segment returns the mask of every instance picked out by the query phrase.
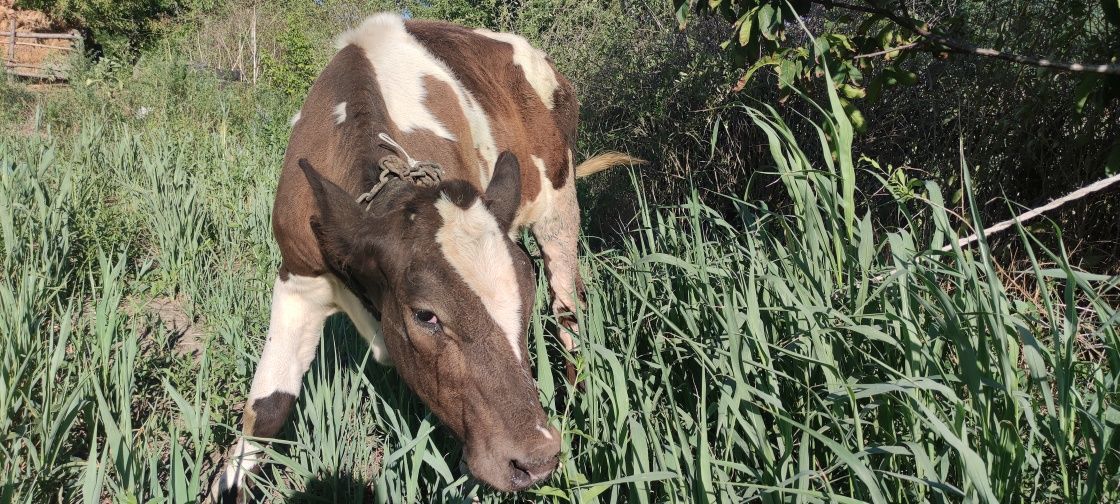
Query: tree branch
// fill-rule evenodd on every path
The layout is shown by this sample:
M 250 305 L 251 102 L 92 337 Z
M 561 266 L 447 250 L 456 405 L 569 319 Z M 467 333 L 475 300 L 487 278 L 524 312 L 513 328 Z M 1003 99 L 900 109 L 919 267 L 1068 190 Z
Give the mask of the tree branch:
M 978 240 L 982 237 L 986 238 L 996 233 L 1039 216 L 1048 211 L 1059 207 L 1071 201 L 1077 200 L 1090 194 L 1104 189 L 1120 181 L 1120 174 L 1116 174 L 1084 187 L 1055 200 L 1045 205 L 1038 207 L 1014 217 L 991 226 L 969 236 L 958 240 L 957 246 L 964 247 Z M 943 246 L 942 251 L 952 251 L 953 244 Z
M 879 14 L 881 11 L 874 7 L 865 7 L 860 5 L 852 4 L 830 0 L 813 0 L 813 3 L 816 3 L 828 8 L 836 7 L 844 9 L 868 13 Z
M 916 42 L 906 44 L 892 48 L 887 49 L 871 53 L 862 54 L 854 56 L 853 59 L 857 59 L 866 58 L 889 54 L 889 53 L 906 50 L 916 47 L 920 43 Z
M 1120 64 L 1085 64 L 1069 62 L 1055 61 L 1045 58 L 1039 58 L 988 48 L 984 48 L 937 33 L 923 27 L 910 18 L 875 5 L 865 6 L 829 0 L 812 0 L 816 3 L 828 8 L 834 7 L 843 9 L 880 15 L 917 34 L 926 40 L 944 47 L 951 52 L 981 56 L 1007 61 L 1018 64 L 1072 72 L 1116 75 L 1120 75 Z M 891 52 L 895 49 L 883 52 Z

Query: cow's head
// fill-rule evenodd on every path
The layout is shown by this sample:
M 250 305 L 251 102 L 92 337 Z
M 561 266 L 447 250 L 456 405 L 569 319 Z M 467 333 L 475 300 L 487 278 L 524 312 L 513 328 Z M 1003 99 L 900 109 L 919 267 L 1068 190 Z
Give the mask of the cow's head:
M 449 181 L 425 188 L 394 179 L 374 199 L 368 212 L 341 188 L 323 178 L 305 161 L 300 161 L 315 197 L 318 213 L 310 222 L 327 263 L 355 292 L 381 314 L 381 324 L 389 354 L 403 379 L 461 440 L 471 473 L 501 491 L 519 491 L 546 477 L 557 465 L 561 438 L 544 413 L 529 368 L 526 335 L 536 284 L 532 264 L 522 249 L 508 237 L 520 199 L 520 170 L 515 156 L 505 152 L 498 158 L 490 184 L 483 194 L 464 181 Z

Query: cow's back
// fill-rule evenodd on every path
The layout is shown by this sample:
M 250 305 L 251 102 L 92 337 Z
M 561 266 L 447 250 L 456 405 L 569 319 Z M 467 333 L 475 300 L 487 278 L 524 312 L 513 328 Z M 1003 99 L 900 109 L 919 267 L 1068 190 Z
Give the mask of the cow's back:
M 446 179 L 463 179 L 484 191 L 499 153 L 507 150 L 516 154 L 522 170 L 522 208 L 517 224 L 530 225 L 546 212 L 553 195 L 562 188 L 572 191 L 571 159 L 579 107 L 570 84 L 544 55 L 518 36 L 471 29 L 448 23 L 432 21 L 404 21 L 395 14 L 378 14 L 338 38 L 339 51 L 312 86 L 303 107 L 295 118 L 278 188 L 273 218 L 274 233 L 283 257 L 282 274 L 318 275 L 326 271 L 309 223 L 314 207 L 309 189 L 297 162 L 304 157 L 327 178 L 355 196 L 373 186 L 373 169 L 383 157 L 394 153 L 377 136 L 386 133 L 416 159 L 443 165 Z
M 532 46 L 522 36 L 479 29 L 473 30 L 446 22 L 428 21 L 411 21 L 406 24 L 410 32 L 436 56 L 446 62 L 462 83 L 477 99 L 490 117 L 495 138 L 500 150 L 511 150 L 523 164 L 523 174 L 530 184 L 538 181 L 537 170 L 533 168 L 533 157 L 543 160 L 548 180 L 555 189 L 562 187 L 569 176 L 568 149 L 574 147 L 578 114 L 578 103 L 570 82 L 557 71 L 545 54 Z M 539 192 L 538 185 L 523 187 L 522 202 L 533 200 Z

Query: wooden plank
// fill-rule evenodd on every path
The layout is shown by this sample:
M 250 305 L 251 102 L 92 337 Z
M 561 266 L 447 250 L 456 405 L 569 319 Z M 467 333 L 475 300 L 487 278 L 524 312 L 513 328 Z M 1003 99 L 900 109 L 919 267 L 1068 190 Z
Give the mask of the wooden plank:
M 8 70 L 20 68 L 47 71 L 55 73 L 59 73 L 62 69 L 62 68 L 55 66 L 48 66 L 28 64 L 18 63 L 6 63 L 5 66 Z
M 66 80 L 67 76 L 64 69 L 57 67 L 42 66 L 23 64 L 16 64 L 6 63 L 4 71 L 11 75 L 34 78 L 57 80 Z
M 55 49 L 67 51 L 74 51 L 75 49 L 71 46 L 54 46 L 45 44 L 41 44 L 29 42 L 21 42 L 17 41 L 16 44 L 18 46 L 22 46 L 37 47 L 51 49 Z
M 10 68 L 14 67 L 31 68 L 47 70 L 60 70 L 63 68 L 61 66 L 51 65 L 40 65 L 25 63 L 9 62 L 5 62 L 5 66 Z
M 56 80 L 66 80 L 66 76 L 58 73 L 39 73 L 31 71 L 27 71 L 11 68 L 6 71 L 10 74 L 21 77 Z
M 16 40 L 16 21 L 14 17 L 10 21 L 10 33 L 9 41 L 7 57 L 7 61 L 10 62 L 14 61 L 15 48 Z
M 6 36 L 11 37 L 12 33 L 15 33 L 15 36 L 19 38 L 46 39 L 60 39 L 77 40 L 83 38 L 79 35 L 64 33 L 49 33 L 27 32 L 14 32 L 14 25 L 15 21 L 13 19 L 12 23 L 13 27 L 8 31 L 0 32 L 0 36 Z

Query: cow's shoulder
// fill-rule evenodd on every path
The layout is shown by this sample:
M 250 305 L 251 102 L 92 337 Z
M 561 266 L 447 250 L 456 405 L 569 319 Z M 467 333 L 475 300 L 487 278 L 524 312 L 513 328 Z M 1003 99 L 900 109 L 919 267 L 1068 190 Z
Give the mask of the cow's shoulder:
M 522 107 L 538 103 L 548 110 L 553 110 L 572 93 L 571 85 L 560 73 L 545 52 L 535 47 L 525 38 L 516 34 L 490 31 L 486 29 L 473 29 L 445 22 L 424 20 L 411 20 L 406 23 L 408 31 L 434 54 L 447 63 L 472 91 L 481 94 L 499 94 L 491 91 L 508 90 L 528 91 L 513 95 L 512 104 Z
M 570 176 L 567 159 L 569 150 L 574 148 L 578 106 L 574 89 L 546 54 L 520 35 L 468 28 L 440 21 L 411 20 L 405 23 L 408 31 L 433 54 L 446 63 L 451 70 L 483 108 L 493 123 L 499 150 L 510 150 L 516 154 L 522 166 L 523 184 L 523 203 L 531 203 L 547 184 L 556 190 L 565 185 Z

